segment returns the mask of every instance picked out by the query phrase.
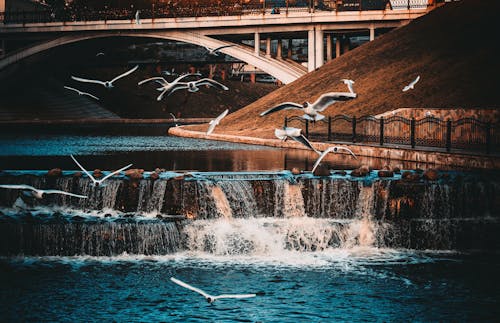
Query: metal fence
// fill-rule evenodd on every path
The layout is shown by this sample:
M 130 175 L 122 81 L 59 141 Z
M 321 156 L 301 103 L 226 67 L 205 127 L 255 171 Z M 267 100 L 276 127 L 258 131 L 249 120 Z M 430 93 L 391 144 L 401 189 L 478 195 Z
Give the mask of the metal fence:
M 297 126 L 303 129 L 304 135 L 311 140 L 322 141 L 330 141 L 372 144 L 383 146 L 388 144 L 408 146 L 412 148 L 418 147 L 441 148 L 449 152 L 453 149 L 477 152 L 482 152 L 487 154 L 500 153 L 500 129 L 498 123 L 485 122 L 472 118 L 462 118 L 458 120 L 443 120 L 430 116 L 417 120 L 413 118 L 409 119 L 399 116 L 393 116 L 389 118 L 376 118 L 372 116 L 352 117 L 344 115 L 338 115 L 315 122 L 310 122 L 297 116 L 291 117 L 285 117 L 284 126 Z

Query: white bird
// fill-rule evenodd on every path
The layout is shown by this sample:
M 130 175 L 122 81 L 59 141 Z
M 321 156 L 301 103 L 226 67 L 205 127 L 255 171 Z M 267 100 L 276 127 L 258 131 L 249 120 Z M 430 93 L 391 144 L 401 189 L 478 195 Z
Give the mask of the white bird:
M 75 194 L 59 190 L 46 190 L 38 189 L 28 185 L 21 184 L 19 185 L 0 185 L 0 188 L 11 189 L 17 189 L 22 190 L 29 194 L 29 195 L 38 199 L 42 199 L 43 198 L 45 194 L 60 194 L 81 198 L 87 198 L 87 196 Z
M 347 85 L 348 88 L 350 93 L 355 94 L 357 94 L 354 91 L 353 87 L 354 81 L 349 79 L 342 79 L 343 83 Z
M 356 98 L 356 94 L 344 92 L 330 92 L 322 95 L 314 102 L 312 104 L 306 101 L 302 105 L 292 102 L 285 102 L 278 105 L 261 113 L 260 116 L 264 116 L 271 113 L 278 111 L 292 109 L 301 109 L 305 114 L 301 117 L 304 119 L 313 121 L 317 121 L 321 120 L 326 117 L 318 112 L 322 112 L 332 104 L 338 101 L 345 101 L 350 100 Z
M 170 114 L 172 117 L 176 127 L 177 125 L 178 127 L 178 122 L 177 124 L 178 119 L 176 117 L 173 113 L 170 113 Z
M 416 76 L 418 77 L 414 80 L 408 85 L 404 87 L 402 91 L 405 92 L 411 89 L 414 89 L 415 84 L 420 80 L 420 76 Z
M 95 55 L 96 57 L 100 56 L 104 56 L 106 54 L 103 52 L 99 52 Z
M 138 82 L 138 86 L 144 84 L 148 82 L 155 81 L 161 84 L 163 86 L 157 89 L 158 90 L 163 92 L 156 98 L 159 102 L 168 91 L 170 96 L 172 89 L 176 88 L 176 86 L 185 86 L 182 88 L 187 88 L 187 82 L 179 82 L 183 79 L 190 76 L 198 76 L 201 74 L 195 73 L 190 73 L 188 74 L 184 74 L 178 77 L 174 80 L 172 82 L 168 82 L 165 78 L 161 77 L 152 77 Z
M 226 109 L 225 111 L 221 113 L 218 117 L 214 119 L 209 122 L 209 127 L 206 133 L 208 135 L 209 135 L 213 132 L 215 128 L 226 115 L 228 114 L 229 110 L 230 109 Z
M 137 64 L 135 67 L 109 81 L 104 81 L 88 79 L 81 78 L 79 77 L 71 76 L 71 78 L 77 81 L 83 82 L 100 84 L 109 89 L 114 87 L 112 83 L 118 80 L 119 79 L 124 77 L 132 73 L 136 70 L 137 70 L 139 66 Z
M 137 24 L 141 24 L 140 19 L 140 10 L 137 10 L 135 14 L 135 23 Z
M 217 89 L 222 90 L 228 90 L 230 89 L 226 86 L 212 79 L 206 78 L 204 78 L 196 81 L 184 82 L 178 82 L 176 86 L 172 89 L 168 95 L 170 95 L 174 92 L 181 89 L 186 89 L 190 92 L 195 92 L 199 91 L 199 88 L 204 85 L 217 88 Z
M 99 100 L 99 98 L 89 93 L 78 90 L 78 89 L 66 86 L 63 87 L 65 88 L 76 92 L 80 95 L 85 95 L 93 98 L 97 100 Z
M 98 186 L 107 179 L 112 176 L 132 166 L 134 164 L 130 164 L 126 166 L 107 175 L 101 179 L 98 180 L 93 177 L 76 159 L 73 155 L 70 155 L 73 160 L 79 167 L 93 182 L 95 186 Z
M 300 143 L 319 154 L 320 154 L 320 152 L 314 148 L 310 142 L 308 140 L 302 133 L 301 135 L 301 129 L 292 127 L 285 127 L 282 129 L 275 129 L 275 136 L 279 139 L 283 141 L 285 141 L 289 138 L 291 138 L 296 141 Z
M 218 56 L 219 56 L 220 52 L 221 49 L 235 46 L 234 44 L 232 45 L 226 45 L 220 46 L 216 48 L 212 49 L 206 46 L 205 47 L 207 50 L 209 55 Z
M 356 155 L 349 149 L 344 147 L 333 146 L 328 148 L 325 151 L 324 150 L 316 161 L 312 169 L 312 171 L 313 173 L 322 160 L 328 153 L 333 152 L 338 152 L 339 150 L 343 150 L 348 152 L 356 159 L 357 159 Z
M 192 286 L 186 283 L 175 278 L 171 277 L 171 281 L 185 288 L 193 291 L 205 297 L 208 303 L 212 303 L 216 301 L 217 299 L 228 298 L 237 298 L 235 299 L 248 298 L 254 297 L 257 295 L 255 294 L 226 294 L 216 295 L 218 296 L 211 295 L 198 288 Z

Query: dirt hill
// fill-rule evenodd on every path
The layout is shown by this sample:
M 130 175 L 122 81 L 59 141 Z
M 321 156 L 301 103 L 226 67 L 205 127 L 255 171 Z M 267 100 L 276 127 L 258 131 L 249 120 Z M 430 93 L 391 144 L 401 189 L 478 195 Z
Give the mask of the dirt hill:
M 312 102 L 323 93 L 333 91 L 348 91 L 340 79 L 349 78 L 355 81 L 355 90 L 358 94 L 358 98 L 349 102 L 337 102 L 323 113 L 329 115 L 344 114 L 357 116 L 380 113 L 402 107 L 457 108 L 499 108 L 500 94 L 498 78 L 500 73 L 497 45 L 498 35 L 493 31 L 497 30 L 496 16 L 500 11 L 500 2 L 493 0 L 480 1 L 472 0 L 465 0 L 443 6 L 420 18 L 415 20 L 345 54 L 290 84 L 279 89 L 227 117 L 216 130 L 220 133 L 247 135 L 268 138 L 272 138 L 274 129 L 282 126 L 284 116 L 301 115 L 298 110 L 281 111 L 264 117 L 259 117 L 259 113 L 281 102 L 290 101 L 301 103 L 307 100 Z M 402 93 L 402 88 L 418 76 L 422 77 L 413 90 Z M 193 126 L 189 129 L 205 130 L 207 126 Z

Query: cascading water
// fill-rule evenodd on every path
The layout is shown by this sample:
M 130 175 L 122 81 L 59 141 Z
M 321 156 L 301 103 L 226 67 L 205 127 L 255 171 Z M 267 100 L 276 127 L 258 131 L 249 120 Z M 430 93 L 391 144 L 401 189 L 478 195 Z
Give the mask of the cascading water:
M 156 181 L 152 182 L 147 180 L 142 180 L 139 185 L 139 193 L 137 211 L 139 213 L 149 213 L 149 214 L 161 212 L 162 205 L 163 205 L 167 187 L 167 181 Z

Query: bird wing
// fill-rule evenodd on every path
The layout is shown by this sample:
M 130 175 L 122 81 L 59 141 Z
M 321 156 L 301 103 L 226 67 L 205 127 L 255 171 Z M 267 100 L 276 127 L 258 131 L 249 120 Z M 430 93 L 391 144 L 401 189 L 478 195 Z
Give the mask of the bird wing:
M 85 92 L 81 92 L 82 95 L 86 95 L 93 98 L 97 100 L 99 100 L 99 98 L 89 93 Z
M 287 134 L 286 130 L 282 129 L 280 129 L 276 128 L 274 133 L 277 138 L 281 140 L 285 140 L 287 138 Z
M 356 97 L 356 94 L 355 94 L 348 92 L 329 92 L 321 95 L 312 105 L 314 109 L 315 110 L 321 112 L 323 111 L 332 104 L 338 101 L 345 101 L 350 100 Z
M 98 80 L 87 79 L 73 76 L 71 76 L 71 78 L 77 81 L 83 82 L 92 83 L 100 84 L 104 86 L 105 84 L 105 82 Z
M 4 185 L 0 185 L 0 188 L 10 189 L 14 189 L 29 190 L 38 191 L 37 189 L 33 187 L 28 185 L 22 184 L 17 185 L 3 184 Z
M 292 102 L 284 102 L 265 111 L 260 114 L 260 116 L 262 116 L 278 111 L 292 109 L 303 109 L 303 106 L 299 104 Z
M 169 114 L 172 116 L 172 117 L 175 122 L 176 120 L 176 118 L 174 114 L 172 113 Z
M 120 75 L 119 75 L 110 81 L 110 83 L 112 83 L 117 80 L 128 75 L 132 73 L 136 70 L 138 69 L 139 65 L 136 65 L 135 67 Z
M 222 295 L 214 296 L 213 298 L 214 300 L 224 298 L 237 298 L 235 299 L 248 298 L 254 297 L 257 295 L 255 294 L 220 294 Z
M 206 134 L 209 135 L 212 133 L 215 128 L 216 124 L 217 125 L 214 121 L 215 120 L 211 120 L 209 124 L 209 126 L 207 130 Z
M 76 92 L 80 94 L 81 93 L 83 93 L 75 88 L 67 86 L 62 86 L 65 88 L 69 90 L 71 90 Z
M 343 150 L 349 152 L 356 160 L 357 158 L 357 156 L 349 149 L 345 147 L 336 147 L 338 151 L 339 150 Z
M 169 83 L 165 78 L 161 77 L 150 77 L 152 78 L 145 79 L 139 82 L 138 81 L 138 85 L 141 85 L 148 82 L 157 80 L 160 81 L 165 82 L 161 85 L 169 84 Z
M 402 91 L 404 92 L 408 91 L 411 87 L 412 86 L 408 85 L 404 87 Z
M 329 148 L 322 152 L 320 156 L 318 158 L 313 166 L 312 171 L 313 173 L 317 167 L 320 163 L 323 158 L 329 153 L 337 147 L 329 147 Z
M 410 86 L 414 86 L 420 79 L 420 76 L 416 76 L 418 77 L 413 81 L 410 83 Z
M 228 114 L 229 110 L 230 109 L 227 109 L 221 113 L 214 121 L 214 123 L 218 123 Z
M 187 89 L 189 89 L 188 83 L 184 82 L 178 82 L 167 91 L 169 92 L 167 96 L 170 96 L 174 92 L 178 90 Z
M 192 286 L 186 283 L 175 278 L 171 277 L 171 281 L 183 287 L 198 293 L 205 297 L 206 298 L 211 297 L 209 298 L 213 298 L 213 297 L 202 290 L 198 288 Z
M 70 155 L 70 156 L 73 160 L 79 167 L 93 182 L 97 182 L 95 178 L 79 163 L 73 155 Z
M 157 101 L 160 101 L 168 90 L 166 89 L 164 89 L 157 98 Z
M 198 73 L 189 73 L 181 75 L 175 79 L 172 83 L 176 83 L 185 78 L 191 76 L 199 76 L 202 74 Z
M 305 146 L 319 154 L 321 153 L 312 146 L 312 145 L 305 136 L 301 134 L 300 136 L 294 137 L 292 136 L 291 138 L 298 142 L 303 144 Z
M 108 178 L 128 168 L 132 166 L 134 164 L 130 164 L 126 166 L 107 175 L 98 181 L 98 182 L 102 182 Z
M 195 82 L 195 84 L 196 86 L 207 85 L 218 88 L 219 89 L 226 90 L 230 89 L 228 87 L 214 80 L 208 78 L 204 78 Z
M 42 192 L 45 194 L 60 194 L 67 195 L 80 198 L 88 198 L 88 197 L 84 195 L 80 195 L 67 192 L 58 190 L 43 190 Z

